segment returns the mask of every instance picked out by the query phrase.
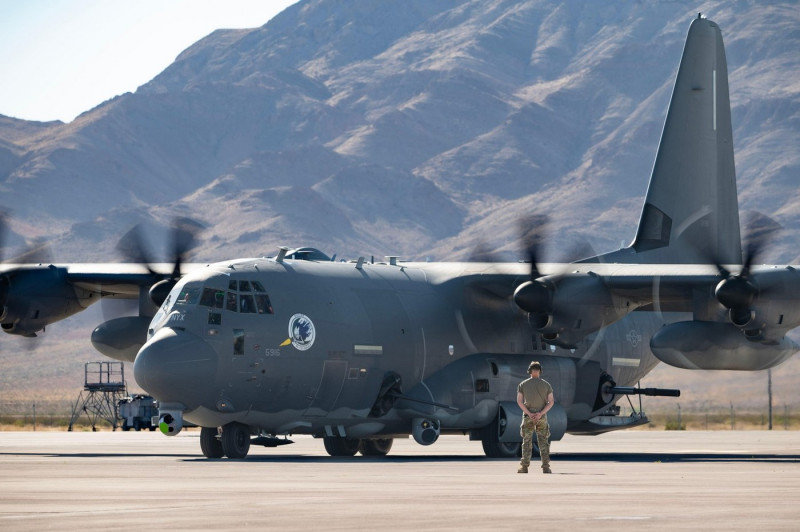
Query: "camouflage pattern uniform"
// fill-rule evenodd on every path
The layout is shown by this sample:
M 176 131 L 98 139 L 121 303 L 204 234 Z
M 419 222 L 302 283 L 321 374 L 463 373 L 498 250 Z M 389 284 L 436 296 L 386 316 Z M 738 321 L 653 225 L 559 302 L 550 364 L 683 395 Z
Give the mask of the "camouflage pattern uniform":
M 550 431 L 546 413 L 540 420 L 536 421 L 524 415 L 519 432 L 523 438 L 522 447 L 522 456 L 520 465 L 526 469 L 530 464 L 532 452 L 532 441 L 533 433 L 536 433 L 542 464 L 543 471 L 550 471 L 550 458 L 549 445 Z M 552 386 L 546 381 L 540 378 L 530 378 L 519 384 L 518 391 L 523 394 L 525 404 L 533 414 L 546 408 L 548 394 L 553 393 Z

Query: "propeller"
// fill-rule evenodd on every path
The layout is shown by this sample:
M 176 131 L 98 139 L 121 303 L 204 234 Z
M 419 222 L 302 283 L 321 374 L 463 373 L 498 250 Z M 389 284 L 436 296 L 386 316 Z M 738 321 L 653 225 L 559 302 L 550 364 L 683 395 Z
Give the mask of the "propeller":
M 157 306 L 161 306 L 169 293 L 182 276 L 181 267 L 189 251 L 196 247 L 198 234 L 206 227 L 201 223 L 188 217 L 177 217 L 172 220 L 170 234 L 170 256 L 173 267 L 171 273 L 166 275 L 158 272 L 153 268 L 154 261 L 153 256 L 145 242 L 142 225 L 138 224 L 122 237 L 117 246 L 118 251 L 129 260 L 136 263 L 143 264 L 154 279 L 149 292 L 151 301 Z
M 549 226 L 549 218 L 544 215 L 531 215 L 519 221 L 520 239 L 523 245 L 526 261 L 530 263 L 529 281 L 525 282 L 516 289 L 514 295 L 514 301 L 522 309 L 529 313 L 532 325 L 536 328 L 545 327 L 549 319 L 547 315 L 552 309 L 555 287 L 553 283 L 541 279 L 542 275 L 538 265 L 542 260 L 544 245 Z
M 549 218 L 545 215 L 531 215 L 521 219 L 519 222 L 520 240 L 523 246 L 526 261 L 531 264 L 530 279 L 535 280 L 541 276 L 537 266 L 541 261 L 546 238 L 549 231 Z
M 521 237 L 530 266 L 529 280 L 516 288 L 513 298 L 518 307 L 527 312 L 531 326 L 540 332 L 545 342 L 567 348 L 573 348 L 588 335 L 619 319 L 630 310 L 616 301 L 602 277 L 580 266 L 576 269 L 583 271 L 570 273 L 566 270 L 544 275 L 540 266 L 549 225 L 548 217 L 536 215 L 522 219 L 520 226 Z M 585 244 L 577 247 L 576 253 L 584 257 L 588 254 L 591 259 L 595 252 Z
M 736 273 L 731 272 L 715 259 L 711 261 L 718 268 L 721 278 L 715 289 L 715 296 L 722 306 L 728 309 L 731 322 L 740 327 L 746 327 L 754 318 L 752 307 L 760 293 L 759 287 L 752 277 L 750 270 L 753 263 L 762 255 L 765 248 L 782 228 L 780 224 L 760 213 L 754 213 L 748 222 L 743 249 L 742 268 Z

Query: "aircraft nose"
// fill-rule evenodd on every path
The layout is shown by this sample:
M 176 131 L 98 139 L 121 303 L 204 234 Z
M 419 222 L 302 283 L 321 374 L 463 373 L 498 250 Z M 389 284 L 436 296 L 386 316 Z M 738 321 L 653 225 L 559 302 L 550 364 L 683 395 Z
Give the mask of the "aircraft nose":
M 194 406 L 203 401 L 198 392 L 214 384 L 217 368 L 217 357 L 212 347 L 194 334 L 170 328 L 162 328 L 139 350 L 134 363 L 134 375 L 137 383 L 152 396 L 161 401 L 182 403 L 188 406 Z

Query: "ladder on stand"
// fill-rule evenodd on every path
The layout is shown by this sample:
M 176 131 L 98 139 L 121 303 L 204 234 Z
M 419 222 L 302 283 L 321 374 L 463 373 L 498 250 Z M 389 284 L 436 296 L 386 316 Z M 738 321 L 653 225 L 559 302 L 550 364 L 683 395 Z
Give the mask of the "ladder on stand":
M 111 424 L 114 431 L 118 425 L 118 409 L 119 401 L 127 396 L 127 389 L 124 376 L 124 366 L 123 362 L 85 362 L 85 377 L 84 388 L 81 392 L 72 410 L 68 431 L 72 431 L 74 423 L 82 414 L 86 414 L 91 424 L 93 432 L 97 430 L 97 420 L 105 420 Z

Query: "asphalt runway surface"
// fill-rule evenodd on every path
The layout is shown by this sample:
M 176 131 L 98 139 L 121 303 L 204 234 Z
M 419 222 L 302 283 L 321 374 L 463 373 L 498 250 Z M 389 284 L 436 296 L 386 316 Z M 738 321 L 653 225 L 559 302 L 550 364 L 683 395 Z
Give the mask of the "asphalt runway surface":
M 480 443 L 461 436 L 445 436 L 426 448 L 409 439 L 397 440 L 386 458 L 329 458 L 320 440 L 298 435 L 294 444 L 275 448 L 252 447 L 246 460 L 206 460 L 199 451 L 199 431 L 185 431 L 172 438 L 149 432 L 0 432 L 0 530 L 182 530 L 698 530 L 800 530 L 800 431 L 670 432 L 637 430 L 592 437 L 568 436 L 552 445 L 552 475 L 542 475 L 535 466 L 528 475 L 516 474 L 517 460 L 485 459 Z

